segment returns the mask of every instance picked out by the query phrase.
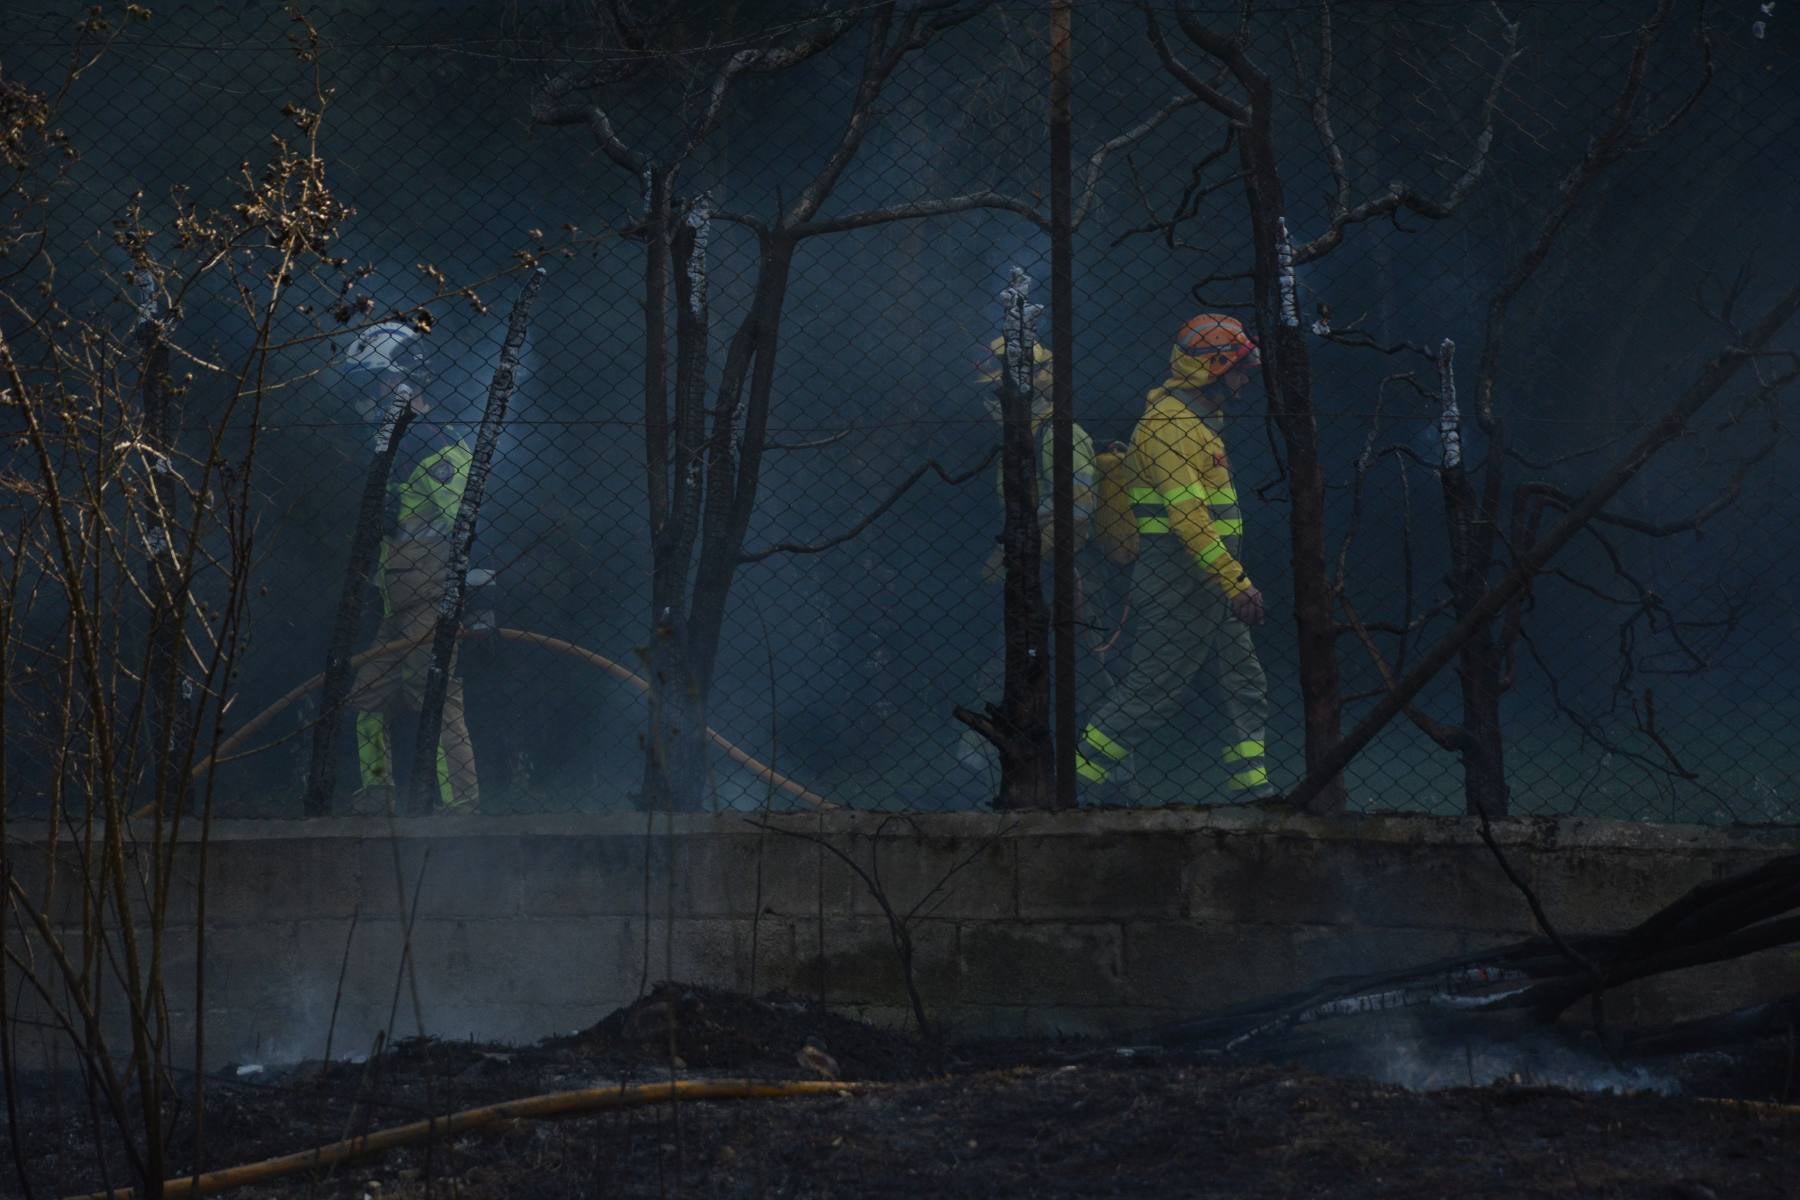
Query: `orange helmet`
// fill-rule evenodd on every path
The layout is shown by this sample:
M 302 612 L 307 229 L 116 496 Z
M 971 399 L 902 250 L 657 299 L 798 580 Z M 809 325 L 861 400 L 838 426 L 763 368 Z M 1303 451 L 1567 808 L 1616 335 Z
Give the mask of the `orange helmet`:
M 1190 318 L 1178 331 L 1171 352 L 1171 387 L 1203 387 L 1216 381 L 1236 366 L 1259 366 L 1261 360 L 1256 346 L 1238 319 L 1226 315 L 1207 313 Z

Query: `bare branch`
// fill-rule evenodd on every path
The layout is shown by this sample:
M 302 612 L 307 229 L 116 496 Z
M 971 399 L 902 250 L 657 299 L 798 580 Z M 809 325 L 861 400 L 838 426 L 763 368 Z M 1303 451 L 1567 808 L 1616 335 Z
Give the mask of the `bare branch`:
M 1242 127 L 1249 124 L 1251 114 L 1248 106 L 1227 96 L 1216 87 L 1203 80 L 1176 57 L 1168 45 L 1152 5 L 1146 2 L 1142 6 L 1146 19 L 1148 36 L 1161 62 L 1192 93 L 1215 111 Z M 1191 24 L 1183 13 L 1183 27 L 1202 48 L 1222 59 L 1229 56 L 1229 44 L 1199 27 L 1196 21 Z
M 1324 340 L 1351 348 L 1372 349 L 1386 356 L 1405 354 L 1415 355 L 1428 362 L 1435 362 L 1436 356 L 1433 351 L 1422 345 L 1404 340 L 1385 345 L 1377 341 L 1374 336 L 1366 331 L 1350 327 L 1340 329 L 1328 329 L 1318 335 Z M 1413 382 L 1412 387 L 1423 397 L 1434 398 L 1433 393 Z
M 707 108 L 691 126 L 681 149 L 672 160 L 675 165 L 684 162 L 698 145 L 714 131 L 722 115 L 726 95 L 737 76 L 748 73 L 772 73 L 790 69 L 805 62 L 835 45 L 857 20 L 856 15 L 841 13 L 821 23 L 809 33 L 790 44 L 741 50 L 731 56 L 720 69 L 711 86 Z
M 1532 458 L 1513 447 L 1507 446 L 1506 455 L 1509 459 L 1535 471 L 1546 471 L 1567 463 L 1596 454 L 1611 447 L 1620 441 L 1624 435 L 1618 433 L 1596 444 L 1584 447 L 1547 459 L 1540 460 Z
M 1227 126 L 1226 135 L 1221 145 L 1198 160 L 1191 170 L 1189 181 L 1169 218 L 1155 221 L 1126 231 L 1114 238 L 1110 245 L 1116 247 L 1131 237 L 1143 233 L 1163 232 L 1165 245 L 1172 249 L 1190 244 L 1176 240 L 1176 229 L 1180 223 L 1198 216 L 1202 203 L 1207 197 L 1224 188 L 1243 182 L 1246 175 L 1240 170 L 1211 183 L 1205 183 L 1205 173 L 1211 165 L 1233 150 L 1236 143 L 1236 126 Z M 1148 190 L 1144 187 L 1133 163 L 1132 179 L 1140 201 L 1149 212 L 1156 212 Z
M 1346 586 L 1348 555 L 1359 528 L 1362 508 L 1363 483 L 1369 469 L 1386 451 L 1378 453 L 1374 446 L 1380 435 L 1382 413 L 1386 392 L 1390 384 L 1413 381 L 1410 372 L 1388 375 L 1377 384 L 1374 406 L 1364 447 L 1354 463 L 1350 487 L 1351 503 L 1344 536 L 1340 544 L 1337 560 L 1337 575 L 1333 589 L 1341 594 Z
M 1482 108 L 1482 126 L 1472 156 L 1457 179 L 1441 198 L 1428 197 L 1402 181 L 1391 182 L 1383 193 L 1356 206 L 1349 205 L 1349 184 L 1342 153 L 1330 121 L 1327 89 L 1332 65 L 1328 0 L 1321 0 L 1321 66 L 1311 105 L 1312 118 L 1330 168 L 1335 188 L 1328 230 L 1295 248 L 1295 263 L 1307 263 L 1328 253 L 1342 243 L 1347 228 L 1381 217 L 1396 217 L 1403 210 L 1434 221 L 1452 216 L 1475 187 L 1484 172 L 1493 137 L 1495 118 L 1505 79 L 1519 56 L 1517 22 L 1502 20 L 1505 49 L 1491 79 Z
M 915 979 L 912 928 L 921 911 L 964 869 L 1015 828 L 1017 823 L 1001 823 L 988 838 L 982 840 L 937 879 L 903 915 L 898 910 L 881 878 L 879 858 L 881 840 L 889 824 L 897 820 L 911 820 L 899 813 L 883 818 L 870 839 L 869 867 L 865 869 L 850 853 L 822 834 L 764 820 L 747 819 L 747 823 L 762 831 L 776 833 L 810 843 L 833 855 L 858 877 L 883 914 L 898 961 L 903 982 L 921 1035 L 931 1038 L 933 1029 Z
M 991 465 L 1000 452 L 996 446 L 974 467 L 962 474 L 951 476 L 934 460 L 929 460 L 916 469 L 864 518 L 845 532 L 820 542 L 811 544 L 784 542 L 759 550 L 740 554 L 737 560 L 740 564 L 756 562 L 780 553 L 805 554 L 820 553 L 855 538 L 868 528 L 896 503 L 908 490 L 928 473 L 934 473 L 948 484 L 959 485 L 979 475 Z
M 836 145 L 779 225 L 786 229 L 803 224 L 814 216 L 860 148 L 874 117 L 874 105 L 889 76 L 906 50 L 907 40 L 904 33 L 893 49 L 886 44 L 893 23 L 895 6 L 892 0 L 886 0 L 874 9 L 861 79 L 851 105 L 850 115 Z M 909 17 L 906 26 L 909 31 L 915 28 L 917 17 Z
M 1684 766 L 1658 730 L 1653 689 L 1645 688 L 1642 694 L 1642 707 L 1640 712 L 1638 700 L 1634 698 L 1632 706 L 1633 715 L 1638 721 L 1638 729 L 1662 752 L 1672 774 L 1679 778 L 1691 781 L 1697 779 L 1698 775 Z
M 1712 37 L 1705 23 L 1705 6 L 1702 4 L 1697 36 L 1702 52 L 1701 76 L 1691 91 L 1667 116 L 1651 124 L 1633 141 L 1632 148 L 1637 149 L 1644 147 L 1685 119 L 1692 111 L 1713 80 L 1715 69 Z
M 621 42 L 640 56 L 582 72 L 565 72 L 544 82 L 533 94 L 530 106 L 532 122 L 547 126 L 587 125 L 598 146 L 616 163 L 639 175 L 650 165 L 647 157 L 627 146 L 614 130 L 609 115 L 599 104 L 580 101 L 576 96 L 626 79 L 660 57 L 646 50 L 642 27 L 616 3 L 608 5 Z M 689 126 L 683 141 L 665 169 L 676 170 L 718 125 L 730 87 L 739 75 L 777 72 L 795 67 L 830 48 L 858 21 L 854 10 L 817 21 L 809 31 L 792 43 L 739 49 L 721 65 L 709 89 L 707 106 Z
M 1567 959 L 1588 974 L 1594 986 L 1596 1027 L 1600 1025 L 1599 995 L 1604 982 L 1604 975 L 1596 963 L 1574 947 L 1560 935 L 1537 896 L 1513 867 L 1494 836 L 1487 811 L 1476 797 L 1479 817 L 1479 835 L 1494 857 L 1501 870 L 1526 901 L 1540 930 Z
M 1048 218 L 1021 200 L 994 191 L 981 191 L 957 196 L 900 203 L 846 214 L 821 220 L 811 220 L 788 228 L 785 233 L 797 239 L 867 227 L 898 221 L 924 218 L 980 209 L 988 209 L 1013 212 L 1041 227 L 1048 226 Z
M 982 209 L 1013 212 L 1041 228 L 1049 228 L 1050 217 L 1022 199 L 986 189 L 956 196 L 893 204 L 820 220 L 809 220 L 788 230 L 794 237 L 806 237 L 901 221 Z M 1135 126 L 1098 145 L 1088 159 L 1082 197 L 1070 222 L 1077 228 L 1091 212 L 1105 163 L 1110 155 L 1138 143 L 1175 113 L 1198 102 L 1193 94 L 1172 97 L 1156 111 Z
M 531 98 L 530 107 L 531 120 L 536 124 L 550 126 L 585 125 L 593 136 L 597 145 L 612 161 L 636 175 L 644 173 L 648 162 L 642 155 L 628 147 L 617 134 L 606 111 L 598 105 L 565 99 L 568 93 L 577 89 L 582 85 L 570 76 L 559 76 L 545 83 Z
M 1333 213 L 1347 211 L 1350 201 L 1350 184 L 1345 157 L 1337 141 L 1330 117 L 1330 90 L 1334 59 L 1334 44 L 1330 0 L 1319 0 L 1318 34 L 1319 44 L 1319 61 L 1314 80 L 1309 111 L 1325 155 L 1328 168 L 1333 181 Z M 1290 37 L 1290 48 L 1298 70 L 1299 54 Z
M 799 442 L 788 443 L 771 441 L 764 443 L 764 450 L 807 450 L 821 448 L 840 442 L 849 436 L 854 430 L 845 429 L 825 437 Z
M 1538 574 L 1667 443 L 1678 437 L 1686 424 L 1728 385 L 1744 365 L 1764 350 L 1800 309 L 1800 285 L 1795 286 L 1772 303 L 1738 346 L 1729 347 L 1712 356 L 1693 381 L 1624 456 L 1609 469 L 1542 539 L 1523 551 L 1512 569 L 1463 614 L 1456 625 L 1397 681 L 1390 695 L 1342 738 L 1289 794 L 1290 802 L 1303 805 L 1320 793 L 1401 709 L 1458 654 L 1462 646 L 1480 631 L 1525 589 Z
M 1620 744 L 1607 736 L 1596 721 L 1573 708 L 1562 695 L 1560 681 L 1527 631 L 1521 631 L 1520 639 L 1528 655 L 1549 685 L 1552 707 L 1574 726 L 1586 741 L 1590 741 L 1605 753 L 1631 762 L 1653 777 L 1669 775 L 1666 765 L 1637 750 Z M 1708 796 L 1730 809 L 1729 800 L 1699 778 L 1687 780 Z
M 1681 518 L 1658 523 L 1607 511 L 1597 512 L 1592 520 L 1655 538 L 1667 537 L 1682 533 L 1701 533 L 1706 522 L 1738 501 L 1751 469 L 1770 455 L 1778 445 L 1779 423 L 1772 421 L 1769 436 L 1737 465 L 1722 491 L 1698 509 Z M 1519 485 L 1514 492 L 1514 506 L 1530 503 L 1549 504 L 1565 511 L 1577 504 L 1577 498 L 1546 482 L 1530 482 Z M 1790 371 L 1774 378 L 1768 385 L 1758 389 L 1759 394 L 1770 395 L 1796 377 L 1796 372 Z
M 1460 727 L 1430 717 L 1409 702 L 1401 704 L 1401 711 L 1422 732 L 1442 749 L 1453 752 L 1460 751 L 1470 740 L 1468 732 Z M 1385 690 L 1391 695 L 1395 688 L 1395 676 L 1392 668 L 1357 615 L 1354 607 L 1347 597 L 1340 596 L 1339 601 L 1349 621 L 1349 627 L 1356 635 L 1382 678 Z
M 1654 14 L 1637 32 L 1625 80 L 1613 104 L 1607 126 L 1589 142 L 1582 158 L 1559 180 L 1556 203 L 1540 225 L 1534 242 L 1519 258 L 1490 301 L 1483 339 L 1483 349 L 1475 386 L 1478 424 L 1491 436 L 1495 431 L 1493 396 L 1500 368 L 1506 319 L 1513 301 L 1545 261 L 1590 186 L 1606 166 L 1618 160 L 1632 147 L 1628 136 L 1632 115 L 1643 90 L 1649 53 L 1671 11 L 1673 0 L 1659 0 Z
M 713 210 L 710 215 L 712 219 L 739 225 L 750 230 L 761 238 L 769 234 L 769 225 L 764 219 L 748 214 L 726 210 Z
M 1090 211 L 1095 198 L 1103 165 L 1110 154 L 1135 144 L 1147 136 L 1176 112 L 1199 101 L 1200 97 L 1195 94 L 1173 96 L 1157 110 L 1138 125 L 1112 138 L 1098 146 L 1088 159 L 1083 193 L 1071 219 L 1071 228 L 1078 228 Z

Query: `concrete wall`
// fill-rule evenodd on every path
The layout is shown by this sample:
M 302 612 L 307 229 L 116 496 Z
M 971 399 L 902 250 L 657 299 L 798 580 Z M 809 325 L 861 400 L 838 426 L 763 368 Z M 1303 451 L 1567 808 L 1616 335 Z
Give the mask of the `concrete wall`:
M 1423 817 L 1311 818 L 1232 809 L 1023 815 L 962 813 L 896 818 L 846 813 L 777 817 L 761 830 L 741 816 L 605 816 L 407 820 L 349 820 L 219 823 L 207 848 L 205 1026 L 211 1062 L 318 1057 L 330 1027 L 333 1054 L 364 1052 L 393 1012 L 395 1032 L 523 1040 L 586 1026 L 662 978 L 811 995 L 880 1021 L 906 1020 L 905 998 L 886 919 L 869 883 L 816 839 L 846 854 L 912 923 L 916 982 L 935 1019 L 965 1030 L 997 1034 L 1113 1031 L 1192 1014 L 1330 975 L 1397 966 L 1532 935 L 1530 912 L 1463 819 Z M 1565 932 L 1622 928 L 1694 884 L 1792 850 L 1800 835 L 1594 821 L 1508 821 L 1495 828 L 1510 857 Z M 1743 1002 L 1747 995 L 1800 989 L 1800 955 L 1780 952 L 1617 997 L 1608 1010 L 1617 1021 Z M 168 943 L 172 1036 L 193 1039 L 198 847 L 184 847 L 178 859 Z M 32 895 L 42 895 L 42 830 L 10 829 L 9 863 Z M 415 904 L 412 978 L 399 972 L 405 915 Z M 65 864 L 52 916 L 76 920 Z

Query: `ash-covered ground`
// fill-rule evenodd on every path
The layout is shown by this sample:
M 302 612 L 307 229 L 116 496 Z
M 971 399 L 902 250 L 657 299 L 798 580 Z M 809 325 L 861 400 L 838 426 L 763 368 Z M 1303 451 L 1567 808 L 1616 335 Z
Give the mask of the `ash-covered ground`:
M 1419 1090 L 1359 1077 L 1328 1077 L 1291 1063 L 1237 1061 L 1191 1054 L 1119 1053 L 1113 1046 L 1071 1041 L 975 1042 L 937 1047 L 907 1033 L 873 1028 L 790 998 L 764 999 L 668 985 L 578 1034 L 523 1047 L 413 1040 L 365 1062 L 222 1065 L 207 1078 L 204 1170 L 234 1166 L 445 1113 L 537 1094 L 674 1077 L 817 1081 L 827 1073 L 880 1087 L 808 1098 L 689 1102 L 549 1120 L 512 1120 L 236 1189 L 235 1195 L 282 1198 L 755 1196 L 1646 1197 L 1792 1197 L 1800 1194 L 1800 1110 L 1784 1107 L 1793 1064 L 1783 1044 L 1595 1070 L 1591 1082 L 1654 1087 L 1630 1092 L 1567 1091 L 1572 1059 L 1530 1046 L 1496 1084 Z M 96 1130 L 78 1079 L 20 1078 L 19 1154 L 35 1196 L 64 1196 L 127 1182 L 125 1161 Z M 182 1171 L 193 1162 L 191 1107 L 178 1115 L 169 1154 Z M 1465 1054 L 1469 1077 L 1492 1076 L 1505 1046 Z M 9 1169 L 0 1189 L 20 1193 L 18 1170 Z M 1535 1077 L 1533 1062 L 1559 1071 Z

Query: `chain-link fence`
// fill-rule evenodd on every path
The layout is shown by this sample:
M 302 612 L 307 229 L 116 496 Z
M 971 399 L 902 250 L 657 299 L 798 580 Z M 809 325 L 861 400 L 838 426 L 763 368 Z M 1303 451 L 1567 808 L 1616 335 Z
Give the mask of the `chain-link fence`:
M 157 554 L 141 537 L 90 565 L 124 632 L 112 667 L 55 641 L 80 616 L 43 581 L 76 575 L 38 514 L 45 480 L 80 464 L 40 453 L 11 404 L 8 766 L 13 795 L 57 796 L 88 675 L 139 690 L 108 755 L 150 745 L 131 786 L 147 781 L 182 707 L 223 709 L 174 772 L 224 816 L 445 806 L 496 813 L 632 807 L 954 809 L 990 805 L 1003 784 L 992 733 L 1043 763 L 1059 703 L 1078 731 L 1059 764 L 1083 804 L 1212 804 L 1296 793 L 1330 807 L 1333 747 L 1345 746 L 1344 801 L 1355 810 L 1463 812 L 1471 794 L 1499 811 L 1707 821 L 1793 821 L 1797 795 L 1792 471 L 1779 405 L 1794 335 L 1776 301 L 1791 288 L 1798 19 L 1748 3 L 1392 3 L 1072 7 L 1061 44 L 1052 5 L 873 5 L 770 16 L 754 5 L 337 5 L 315 14 L 177 3 L 76 28 L 60 7 L 12 8 L 3 19 L 11 169 L 44 177 L 42 221 L 13 220 L 6 337 L 20 361 L 43 338 L 41 296 L 116 340 L 109 385 L 85 396 L 125 430 L 110 453 L 163 463 L 207 512 L 199 471 L 244 499 L 200 537 L 180 590 L 197 609 L 157 674 L 157 605 L 130 582 Z M 1072 646 L 1074 694 L 1028 706 L 1026 676 L 1056 650 L 1019 641 L 1006 705 L 1007 573 Z M 1072 301 L 1005 343 L 1005 288 L 1051 306 L 1056 239 L 1067 237 Z M 1070 206 L 1055 205 L 1053 46 L 1063 46 L 1072 101 Z M 1074 594 L 1052 612 L 1056 477 L 1065 475 Z M 1013 536 L 1003 538 L 1002 409 L 1015 424 Z M 344 209 L 316 245 L 289 235 L 327 192 Z M 1064 386 L 1072 409 L 1068 472 L 1056 470 L 1051 399 Z M 219 247 L 177 290 L 155 265 L 200 245 Z M 256 196 L 278 184 L 300 199 L 278 221 Z M 1026 554 L 1031 515 L 1042 515 L 1041 569 Z M 216 659 L 218 613 L 240 618 Z M 1383 705 L 1394 718 L 1340 744 Z M 423 707 L 439 751 L 418 753 Z

